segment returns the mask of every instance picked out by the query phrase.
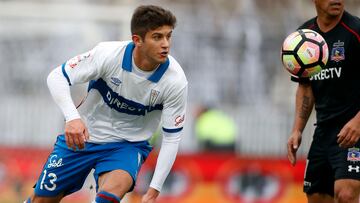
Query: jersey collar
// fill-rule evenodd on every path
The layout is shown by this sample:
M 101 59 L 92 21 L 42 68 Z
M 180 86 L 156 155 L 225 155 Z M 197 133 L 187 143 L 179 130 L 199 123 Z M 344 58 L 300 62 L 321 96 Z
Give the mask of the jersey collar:
M 132 42 L 130 42 L 126 47 L 122 63 L 122 68 L 127 71 L 130 72 L 132 72 L 132 57 L 133 49 L 135 48 L 135 44 Z M 159 81 L 168 68 L 170 62 L 168 57 L 167 60 L 159 66 L 156 70 L 148 79 L 149 80 L 156 83 L 157 82 Z

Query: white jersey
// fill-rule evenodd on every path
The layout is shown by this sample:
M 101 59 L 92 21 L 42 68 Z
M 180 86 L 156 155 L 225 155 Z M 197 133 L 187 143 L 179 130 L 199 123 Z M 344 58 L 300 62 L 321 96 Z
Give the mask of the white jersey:
M 89 82 L 89 88 L 87 97 L 80 106 L 78 110 L 82 119 L 86 123 L 90 136 L 90 142 L 98 143 L 113 142 L 124 140 L 132 141 L 140 141 L 147 140 L 152 136 L 159 126 L 161 120 L 163 132 L 174 133 L 182 130 L 184 123 L 187 93 L 187 81 L 184 73 L 181 67 L 173 57 L 169 56 L 166 62 L 162 64 L 147 78 L 140 76 L 133 71 L 134 67 L 132 53 L 135 46 L 131 41 L 123 41 L 121 42 L 102 42 L 90 51 L 75 57 L 64 63 L 61 68 L 64 76 L 70 85 Z

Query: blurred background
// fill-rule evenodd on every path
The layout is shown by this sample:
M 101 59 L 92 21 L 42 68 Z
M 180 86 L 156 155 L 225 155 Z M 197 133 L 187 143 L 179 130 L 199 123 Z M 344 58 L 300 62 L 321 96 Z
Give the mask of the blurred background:
M 286 158 L 286 141 L 292 127 L 296 84 L 292 83 L 280 62 L 279 53 L 282 41 L 303 22 L 316 14 L 311 0 L 289 1 L 285 0 L 74 0 L 0 0 L 0 63 L 2 67 L 0 85 L 0 162 L 0 203 L 22 202 L 29 195 L 58 134 L 62 133 L 64 125 L 63 116 L 53 101 L 47 89 L 46 78 L 51 70 L 74 56 L 89 50 L 101 41 L 130 40 L 130 19 L 134 8 L 141 4 L 156 4 L 169 9 L 177 16 L 178 24 L 174 32 L 171 53 L 183 67 L 189 82 L 189 93 L 187 122 L 178 157 L 171 174 L 165 184 L 159 202 L 204 203 L 261 202 L 307 202 L 301 188 L 307 150 L 311 141 L 314 119 L 313 113 L 304 133 L 302 145 L 298 153 L 300 159 L 296 167 L 291 167 Z M 122 202 L 136 203 L 149 185 L 161 137 L 156 137 L 152 141 L 155 148 L 143 167 L 134 192 L 128 194 Z M 80 203 L 91 202 L 95 193 L 93 180 L 90 175 L 82 190 L 61 201 Z M 360 15 L 360 2 L 356 0 L 346 0 L 346 9 L 355 15 Z M 72 90 L 74 100 L 78 103 L 85 94 L 86 84 Z

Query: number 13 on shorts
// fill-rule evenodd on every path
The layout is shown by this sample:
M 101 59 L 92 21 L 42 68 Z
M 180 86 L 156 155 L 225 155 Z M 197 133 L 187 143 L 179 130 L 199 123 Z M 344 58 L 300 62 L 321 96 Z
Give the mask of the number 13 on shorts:
M 54 191 L 56 188 L 56 183 L 55 183 L 57 179 L 57 177 L 55 173 L 48 173 L 47 175 L 47 171 L 46 168 L 43 172 L 43 176 L 40 183 L 40 188 L 41 190 L 45 189 L 49 191 Z M 49 178 L 49 184 L 44 183 L 45 179 L 45 178 Z

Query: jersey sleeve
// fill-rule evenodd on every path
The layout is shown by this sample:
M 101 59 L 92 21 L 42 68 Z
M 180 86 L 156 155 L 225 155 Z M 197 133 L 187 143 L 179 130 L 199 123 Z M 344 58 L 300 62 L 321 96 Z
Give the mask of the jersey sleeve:
M 103 64 L 102 62 L 104 58 L 102 55 L 101 45 L 97 45 L 96 47 L 89 51 L 74 57 L 62 64 L 61 68 L 64 76 L 69 84 L 70 85 L 78 84 L 83 83 L 100 78 L 102 74 Z
M 182 132 L 172 133 L 170 133 L 162 132 L 163 136 L 162 142 L 155 169 L 153 177 L 151 181 L 150 186 L 158 191 L 161 191 L 163 184 L 164 183 L 166 178 L 170 172 L 176 158 L 181 137 Z
M 171 133 L 175 133 L 181 131 L 183 127 L 185 119 L 185 115 L 187 102 L 187 84 L 183 87 L 177 89 L 179 90 L 173 90 L 165 101 L 164 104 L 164 108 L 162 114 L 162 128 L 164 132 Z
M 310 83 L 310 79 L 308 78 L 300 78 L 292 76 L 290 76 L 291 81 L 299 83 Z

